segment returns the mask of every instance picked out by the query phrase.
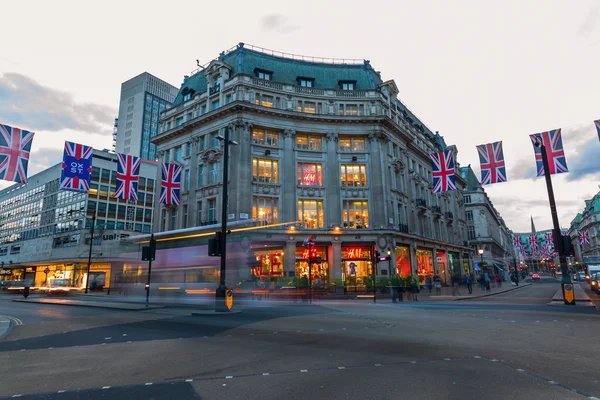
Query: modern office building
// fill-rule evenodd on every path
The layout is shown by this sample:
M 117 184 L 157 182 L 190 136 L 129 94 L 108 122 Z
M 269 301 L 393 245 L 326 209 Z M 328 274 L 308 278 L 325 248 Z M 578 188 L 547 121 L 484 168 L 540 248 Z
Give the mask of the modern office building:
M 216 279 L 218 259 L 206 257 L 207 235 L 220 228 L 223 188 L 223 136 L 227 129 L 233 142 L 230 146 L 228 223 L 232 230 L 229 242 L 236 259 L 231 261 L 228 282 L 249 278 L 251 273 L 259 277 L 296 278 L 306 276 L 330 284 L 344 285 L 348 290 L 365 288 L 373 274 L 383 277 L 396 273 L 418 277 L 422 283 L 428 275 L 439 274 L 444 282 L 470 271 L 473 249 L 468 245 L 463 193 L 467 185 L 456 162 L 457 190 L 438 194 L 432 194 L 432 169 L 429 154 L 450 148 L 439 134 L 431 131 L 397 98 L 399 91 L 393 80 L 384 81 L 367 60 L 321 60 L 272 52 L 240 43 L 185 79 L 171 108 L 161 113 L 161 130 L 151 141 L 157 145 L 159 162 L 176 162 L 183 166 L 181 204 L 177 207 L 155 205 L 154 230 L 158 239 L 157 265 L 182 268 L 180 283 Z M 310 265 L 303 242 L 309 236 L 314 237 L 319 261 Z M 176 252 L 177 237 L 195 249 L 187 258 Z M 392 261 L 375 264 L 376 253 L 386 254 L 389 249 Z M 172 253 L 173 257 L 161 256 L 161 248 Z
M 117 164 L 115 155 L 105 151 L 94 150 L 89 193 L 81 193 L 59 189 L 61 163 L 28 178 L 27 184 L 14 184 L 0 192 L 0 260 L 5 270 L 10 270 L 11 274 L 3 279 L 33 281 L 35 286 L 40 286 L 52 279 L 66 279 L 73 287 L 81 287 L 85 283 L 91 237 L 90 230 L 94 214 L 96 214 L 90 281 L 98 286 L 109 287 L 111 272 L 123 272 L 118 241 L 128 236 L 151 231 L 152 227 L 156 182 L 156 162 L 145 161 L 141 163 L 137 202 L 114 199 Z
M 170 106 L 178 92 L 177 88 L 146 72 L 145 72 L 121 84 L 119 116 L 115 121 L 116 126 L 115 147 L 116 152 L 133 155 L 148 160 L 156 161 L 156 150 L 150 139 L 158 134 L 158 126 L 159 114 Z
M 462 175 L 468 185 L 464 192 L 465 214 L 469 244 L 477 251 L 475 268 L 477 272 L 487 271 L 489 275 L 500 274 L 507 277 L 510 265 L 514 267 L 518 258 L 514 251 L 512 235 L 504 220 L 496 209 L 470 166 L 462 168 Z M 483 254 L 478 253 L 481 248 Z

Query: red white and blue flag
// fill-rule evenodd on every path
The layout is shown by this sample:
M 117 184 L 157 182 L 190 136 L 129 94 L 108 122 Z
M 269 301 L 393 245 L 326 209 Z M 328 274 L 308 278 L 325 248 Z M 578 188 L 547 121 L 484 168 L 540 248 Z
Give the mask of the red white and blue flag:
M 162 164 L 162 174 L 160 204 L 175 205 L 180 205 L 181 173 L 181 166 L 172 163 L 170 164 Z
M 553 232 L 548 232 L 545 234 L 546 238 L 546 243 L 550 248 L 554 248 L 554 237 Z
M 530 243 L 530 244 L 532 251 L 535 251 L 537 248 L 537 243 L 536 234 L 533 234 L 533 233 L 529 235 Z
M 93 149 L 92 147 L 66 141 L 63 154 L 62 169 L 60 183 L 60 189 L 81 192 L 89 192 L 89 184 L 92 168 L 92 157 Z
M 502 146 L 502 141 L 497 142 L 476 146 L 479 154 L 481 170 L 481 185 L 498 183 L 507 181 L 505 164 Z
M 548 160 L 549 170 L 549 174 L 555 174 L 568 172 L 567 164 L 561 137 L 561 129 L 557 129 L 530 135 L 534 148 L 536 158 L 537 170 L 537 176 L 540 176 L 544 175 L 544 170 L 541 151 L 541 147 L 535 145 L 542 140 Z
M 582 230 L 581 232 L 580 230 L 580 244 L 589 244 L 589 236 L 587 231 L 586 230 Z
M 117 156 L 118 161 L 117 176 L 117 186 L 114 197 L 126 200 L 137 200 L 137 192 L 141 160 L 139 157 L 132 156 L 118 153 Z
M 595 120 L 594 123 L 597 130 L 598 136 L 600 141 L 600 120 Z
M 0 124 L 0 179 L 20 183 L 27 183 L 27 171 L 32 142 L 35 133 L 9 126 Z
M 432 161 L 433 188 L 431 192 L 436 193 L 452 190 L 456 190 L 455 177 L 455 171 L 453 153 L 451 150 L 444 151 L 430 154 L 430 158 Z
M 520 247 L 521 245 L 521 241 L 520 236 L 515 236 L 517 235 L 513 236 L 513 246 L 516 247 Z

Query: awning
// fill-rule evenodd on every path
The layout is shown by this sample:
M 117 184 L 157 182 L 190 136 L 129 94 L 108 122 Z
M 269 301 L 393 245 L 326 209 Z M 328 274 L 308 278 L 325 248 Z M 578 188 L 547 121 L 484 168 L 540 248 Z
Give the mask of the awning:
M 502 267 L 500 264 L 494 263 L 494 265 L 498 270 L 503 271 L 504 271 L 503 265 Z

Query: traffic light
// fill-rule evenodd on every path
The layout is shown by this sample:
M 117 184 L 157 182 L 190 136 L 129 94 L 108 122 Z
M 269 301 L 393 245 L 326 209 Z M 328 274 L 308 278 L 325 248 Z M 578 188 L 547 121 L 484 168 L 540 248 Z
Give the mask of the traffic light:
M 391 255 L 380 255 L 382 254 L 378 251 L 376 251 L 376 263 L 378 263 L 382 261 L 390 261 L 391 259 Z
M 216 232 L 215 237 L 208 240 L 208 255 L 213 257 L 217 256 L 221 256 L 221 249 L 220 249 L 222 234 L 221 232 Z
M 149 246 L 143 246 L 142 249 L 142 261 L 153 261 L 155 260 L 156 250 L 156 241 L 155 239 L 151 239 Z

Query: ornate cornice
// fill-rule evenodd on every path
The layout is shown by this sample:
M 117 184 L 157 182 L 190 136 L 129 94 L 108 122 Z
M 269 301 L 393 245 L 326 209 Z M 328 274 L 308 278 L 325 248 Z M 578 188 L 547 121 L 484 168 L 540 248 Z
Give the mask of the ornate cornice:
M 289 128 L 283 130 L 283 134 L 284 138 L 294 138 L 296 135 L 296 130 L 294 129 Z
M 332 141 L 337 142 L 339 141 L 339 137 L 337 133 L 332 131 L 325 133 L 325 138 L 326 142 L 328 142 Z

